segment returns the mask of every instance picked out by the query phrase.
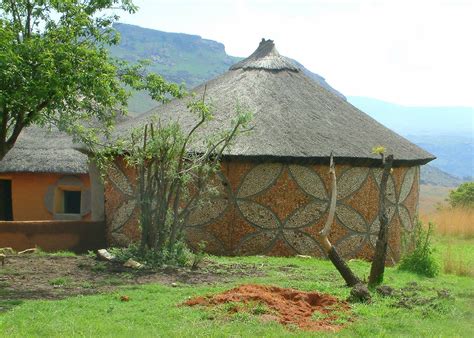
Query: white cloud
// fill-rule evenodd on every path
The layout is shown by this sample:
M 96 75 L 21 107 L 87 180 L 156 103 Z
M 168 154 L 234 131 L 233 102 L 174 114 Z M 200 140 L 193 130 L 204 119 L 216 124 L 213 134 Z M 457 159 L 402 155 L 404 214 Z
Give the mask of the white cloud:
M 225 43 L 227 52 L 232 55 L 247 56 L 253 51 L 262 37 L 274 39 L 281 54 L 295 58 L 311 70 L 325 77 L 329 83 L 346 95 L 369 96 L 402 104 L 419 105 L 461 105 L 474 106 L 474 38 L 474 1 L 445 1 L 401 0 L 395 1 L 289 0 L 225 1 L 209 0 L 159 1 L 144 0 L 135 2 L 142 8 L 136 15 L 125 15 L 121 21 L 161 30 L 196 34 Z

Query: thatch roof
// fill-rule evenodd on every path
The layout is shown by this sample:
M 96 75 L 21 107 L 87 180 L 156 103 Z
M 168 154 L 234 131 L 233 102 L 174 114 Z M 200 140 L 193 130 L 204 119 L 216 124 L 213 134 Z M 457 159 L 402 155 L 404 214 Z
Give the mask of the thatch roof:
M 380 163 L 380 156 L 372 153 L 373 147 L 382 145 L 395 157 L 395 165 L 425 164 L 435 157 L 382 125 L 343 99 L 319 85 L 308 77 L 286 57 L 280 56 L 271 40 L 262 40 L 257 50 L 248 58 L 231 67 L 228 72 L 195 88 L 194 92 L 200 97 L 206 88 L 207 102 L 211 103 L 215 117 L 208 126 L 207 132 L 214 132 L 228 127 L 235 114 L 237 104 L 254 112 L 253 131 L 239 138 L 226 154 L 229 159 L 240 158 L 254 160 L 297 161 L 325 162 L 333 151 L 338 162 L 372 164 Z M 118 133 L 124 135 L 132 128 L 143 124 L 155 113 L 163 120 L 179 120 L 184 129 L 190 128 L 197 119 L 187 111 L 186 105 L 190 99 L 179 99 L 160 106 L 143 115 L 125 122 L 118 129 Z
M 48 173 L 73 174 L 86 174 L 89 172 L 88 165 L 88 156 L 73 148 L 74 144 L 71 137 L 64 133 L 54 129 L 50 131 L 49 129 L 37 127 L 29 127 L 23 130 L 14 146 L 0 162 L 0 173 L 13 172 Z

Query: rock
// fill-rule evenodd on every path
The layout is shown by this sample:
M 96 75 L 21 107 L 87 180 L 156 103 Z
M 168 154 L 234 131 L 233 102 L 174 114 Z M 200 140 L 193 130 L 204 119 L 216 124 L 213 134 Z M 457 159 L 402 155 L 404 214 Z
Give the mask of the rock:
M 173 287 L 177 287 L 178 286 L 177 283 L 173 283 L 175 282 L 171 283 L 172 288 Z
M 381 285 L 376 288 L 377 293 L 381 295 L 381 296 L 388 297 L 393 295 L 394 293 L 394 289 L 391 287 L 387 285 Z
M 313 258 L 311 256 L 307 255 L 298 255 L 295 257 L 307 259 Z
M 438 298 L 442 298 L 447 299 L 451 298 L 451 295 L 449 290 L 445 289 L 440 289 L 442 290 L 437 290 L 437 292 Z
M 143 267 L 143 264 L 140 263 L 132 259 L 128 259 L 123 265 L 125 267 L 137 269 L 139 269 Z
M 108 261 L 112 261 L 116 258 L 105 249 L 99 249 L 97 252 L 97 257 L 99 260 Z
M 10 247 L 3 247 L 5 248 L 0 248 L 0 253 L 13 255 L 14 253 L 15 255 L 15 251 Z
M 35 248 L 31 248 L 29 249 L 28 249 L 18 252 L 19 255 L 24 254 L 32 254 L 37 252 L 37 249 Z
M 371 296 L 369 291 L 366 285 L 361 283 L 358 283 L 351 289 L 349 298 L 348 299 L 349 302 L 359 302 L 370 303 L 371 301 Z

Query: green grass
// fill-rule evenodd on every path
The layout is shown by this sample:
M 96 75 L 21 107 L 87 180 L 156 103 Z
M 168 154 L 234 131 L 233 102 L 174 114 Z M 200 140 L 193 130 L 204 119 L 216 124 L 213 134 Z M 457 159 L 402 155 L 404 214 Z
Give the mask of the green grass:
M 456 255 L 462 255 L 464 259 L 468 261 L 474 265 L 474 238 L 464 238 L 461 236 L 440 236 L 438 235 L 434 237 L 435 250 L 434 253 L 437 259 L 441 260 L 448 250 L 451 250 L 452 253 Z
M 350 290 L 344 286 L 342 280 L 328 261 L 299 258 L 242 257 L 238 258 L 212 257 L 221 264 L 252 264 L 265 273 L 263 277 L 243 277 L 234 282 L 211 285 L 190 285 L 180 284 L 176 287 L 154 284 L 120 288 L 114 293 L 89 296 L 79 296 L 57 301 L 25 301 L 0 314 L 0 335 L 17 337 L 34 336 L 112 336 L 116 337 L 173 336 L 209 336 L 213 337 L 236 336 L 254 337 L 285 336 L 329 336 L 328 332 L 313 333 L 301 331 L 293 327 L 286 328 L 274 322 L 262 323 L 257 315 L 266 311 L 265 306 L 231 316 L 225 314 L 225 308 L 212 310 L 196 307 L 187 307 L 179 305 L 190 297 L 216 293 L 244 283 L 268 284 L 329 293 L 344 299 L 348 296 Z M 340 322 L 349 324 L 338 334 L 345 336 L 470 336 L 474 330 L 474 279 L 441 273 L 437 278 L 429 278 L 391 268 L 387 268 L 385 283 L 395 288 L 405 287 L 415 281 L 418 286 L 412 293 L 417 299 L 437 298 L 431 303 L 407 308 L 394 306 L 395 299 L 374 295 L 372 304 L 354 304 L 352 317 L 340 317 Z M 368 263 L 355 260 L 349 263 L 361 277 L 367 277 L 370 268 Z M 447 288 L 452 297 L 438 300 L 436 290 Z M 437 240 L 438 255 L 442 255 L 443 241 Z M 131 298 L 128 302 L 119 301 L 122 294 Z
M 72 283 L 72 279 L 69 277 L 58 277 L 60 278 L 56 278 L 49 281 L 50 285 L 57 286 L 64 286 L 68 285 Z
M 39 247 L 35 248 L 37 249 L 35 253 L 33 254 L 40 256 L 59 257 L 73 257 L 77 256 L 74 252 L 68 251 L 63 251 L 63 250 L 51 252 L 47 252 L 42 249 Z

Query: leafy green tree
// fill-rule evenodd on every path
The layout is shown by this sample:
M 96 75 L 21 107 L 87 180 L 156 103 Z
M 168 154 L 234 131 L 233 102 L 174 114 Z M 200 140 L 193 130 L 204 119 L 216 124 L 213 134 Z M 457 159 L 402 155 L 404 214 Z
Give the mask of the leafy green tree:
M 128 96 L 122 82 L 137 82 L 137 68 L 115 62 L 110 58 L 106 46 L 118 43 L 119 39 L 111 25 L 118 18 L 113 12 L 118 9 L 132 13 L 137 9 L 130 0 L 1 0 L 0 5 L 0 161 L 13 146 L 23 128 L 33 124 L 44 125 L 51 124 L 80 136 L 92 135 L 95 128 L 106 130 L 113 125 L 116 115 L 124 109 Z
M 448 198 L 448 201 L 452 207 L 463 207 L 474 208 L 474 182 L 467 182 L 462 184 L 456 189 L 451 191 Z

